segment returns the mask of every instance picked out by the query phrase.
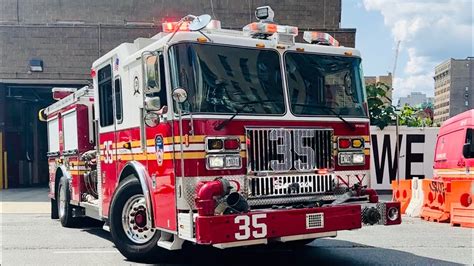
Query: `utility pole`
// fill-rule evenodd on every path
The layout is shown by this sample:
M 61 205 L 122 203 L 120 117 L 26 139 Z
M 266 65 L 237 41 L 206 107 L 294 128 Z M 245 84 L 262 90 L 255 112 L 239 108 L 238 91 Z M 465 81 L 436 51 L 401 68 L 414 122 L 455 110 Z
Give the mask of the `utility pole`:
M 399 185 L 400 173 L 400 156 L 399 151 L 400 153 L 399 133 L 399 114 L 396 112 L 396 150 L 395 152 L 397 160 L 397 185 Z M 392 75 L 392 87 L 391 89 L 393 94 L 394 89 L 393 86 L 395 79 L 395 75 L 397 64 L 399 49 L 401 41 L 399 40 L 397 43 L 395 51 L 394 63 Z

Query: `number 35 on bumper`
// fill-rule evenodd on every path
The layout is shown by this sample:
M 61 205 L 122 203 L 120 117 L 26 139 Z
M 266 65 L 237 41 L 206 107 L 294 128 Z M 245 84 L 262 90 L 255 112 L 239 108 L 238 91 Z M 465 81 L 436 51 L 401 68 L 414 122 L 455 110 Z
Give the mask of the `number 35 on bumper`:
M 267 214 L 263 213 L 259 214 L 255 214 L 251 216 L 245 215 L 235 216 L 234 223 L 238 225 L 238 231 L 234 235 L 236 240 L 246 240 L 251 237 L 256 238 L 265 238 L 267 235 L 267 226 L 263 220 L 267 218 Z

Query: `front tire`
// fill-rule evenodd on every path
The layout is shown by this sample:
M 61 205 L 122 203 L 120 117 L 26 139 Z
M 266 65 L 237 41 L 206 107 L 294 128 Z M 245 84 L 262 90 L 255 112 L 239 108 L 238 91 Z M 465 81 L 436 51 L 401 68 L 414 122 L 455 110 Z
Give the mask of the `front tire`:
M 160 236 L 159 231 L 152 228 L 150 212 L 147 208 L 145 198 L 143 194 L 139 180 L 133 176 L 129 176 L 120 184 L 111 203 L 110 212 L 110 229 L 113 241 L 119 251 L 128 259 L 134 261 L 146 261 L 165 251 L 156 245 Z
M 58 187 L 57 204 L 58 213 L 60 222 L 63 227 L 72 227 L 76 226 L 76 220 L 73 216 L 72 211 L 72 206 L 70 205 L 71 195 L 70 197 L 69 183 L 66 177 L 60 177 L 60 182 Z

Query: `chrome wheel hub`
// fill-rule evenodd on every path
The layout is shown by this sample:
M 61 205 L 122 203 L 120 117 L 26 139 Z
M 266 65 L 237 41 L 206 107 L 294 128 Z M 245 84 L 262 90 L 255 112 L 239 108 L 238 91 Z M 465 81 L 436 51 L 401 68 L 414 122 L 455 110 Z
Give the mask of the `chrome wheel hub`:
M 61 186 L 58 191 L 59 195 L 59 217 L 63 218 L 65 214 L 66 196 L 64 192 L 63 194 L 63 187 Z
M 144 196 L 142 195 L 134 195 L 126 201 L 123 208 L 122 215 L 122 223 L 123 229 L 128 238 L 133 242 L 137 244 L 143 244 L 151 240 L 155 232 L 155 231 L 151 226 L 151 218 L 148 213 Z

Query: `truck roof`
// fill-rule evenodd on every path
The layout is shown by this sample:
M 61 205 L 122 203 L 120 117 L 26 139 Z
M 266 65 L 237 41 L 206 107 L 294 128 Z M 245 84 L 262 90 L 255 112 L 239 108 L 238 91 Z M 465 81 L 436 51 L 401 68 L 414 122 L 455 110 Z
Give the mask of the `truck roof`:
M 474 109 L 472 109 L 467 111 L 450 118 L 443 123 L 440 129 L 440 135 L 447 133 L 451 131 L 456 130 L 460 128 L 470 126 L 474 126 Z
M 207 30 L 202 31 L 211 39 L 213 44 L 234 45 L 255 48 L 257 43 L 262 44 L 267 48 L 271 48 L 286 51 L 304 50 L 304 52 L 317 53 L 335 55 L 360 57 L 360 52 L 353 48 L 341 46 L 330 46 L 296 42 L 291 45 L 281 45 L 270 37 L 267 39 L 259 39 L 246 35 L 243 31 L 222 29 L 217 29 Z M 170 42 L 171 33 L 161 32 L 150 38 L 138 38 L 132 43 L 123 43 L 110 51 L 95 61 L 92 66 L 94 69 L 106 62 L 116 55 L 120 59 L 122 67 L 140 58 L 143 51 L 154 51 L 166 45 L 171 45 L 180 42 L 186 41 L 197 42 L 197 38 L 205 36 L 199 32 L 177 31 Z

